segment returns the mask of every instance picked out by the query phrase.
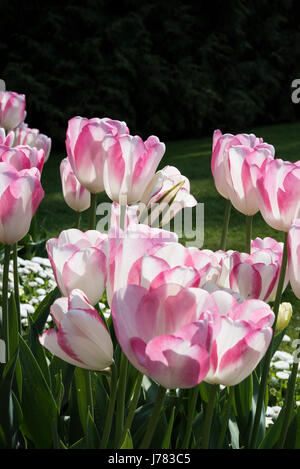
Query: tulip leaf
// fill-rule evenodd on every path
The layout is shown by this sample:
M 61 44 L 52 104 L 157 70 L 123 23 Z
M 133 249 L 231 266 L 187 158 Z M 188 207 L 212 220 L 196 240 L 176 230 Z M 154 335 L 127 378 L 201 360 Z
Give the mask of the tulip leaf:
M 174 405 L 172 409 L 171 415 L 166 433 L 163 440 L 161 448 L 164 449 L 168 449 L 170 448 L 172 432 L 173 428 L 176 407 Z
M 6 365 L 3 371 L 0 387 L 0 413 L 1 417 L 0 426 L 0 448 L 14 448 L 16 444 L 16 433 L 19 423 L 17 419 L 19 413 L 15 411 L 16 407 L 13 396 L 12 385 L 18 358 L 18 350 L 16 350 L 15 354 Z
M 100 437 L 96 426 L 93 418 L 91 414 L 90 409 L 88 409 L 88 411 L 86 421 L 86 434 L 85 432 L 86 448 L 89 449 L 99 449 L 100 447 Z
M 19 346 L 19 323 L 17 310 L 13 291 L 10 296 L 9 303 L 9 349 L 10 347 L 9 355 L 10 357 L 14 356 Z M 21 400 L 22 388 L 22 372 L 19 357 L 18 357 L 16 362 L 15 373 L 17 389 L 14 388 Z M 15 384 L 13 383 L 13 388 Z
M 121 444 L 120 449 L 133 449 L 133 444 L 129 429 L 127 432 L 123 442 L 122 441 L 122 446 Z
M 86 431 L 86 425 L 87 419 L 88 411 L 90 408 L 93 416 L 94 410 L 93 396 L 91 382 L 91 372 L 85 369 L 80 368 L 76 368 L 74 374 L 76 388 L 77 402 L 79 415 L 82 427 L 84 432 Z
M 31 316 L 32 321 L 32 325 L 33 325 L 37 335 L 42 334 L 48 317 L 50 313 L 50 307 L 54 302 L 60 295 L 58 287 L 56 287 L 48 293 L 39 305 L 36 310 Z
M 30 315 L 28 315 L 29 335 L 29 344 L 31 351 L 36 359 L 43 374 L 51 390 L 51 377 L 49 368 L 46 357 L 46 352 L 44 347 L 40 344 L 36 327 Z
M 23 374 L 22 410 L 24 418 L 22 424 L 21 429 L 26 437 L 33 442 L 35 448 L 40 449 L 46 449 L 52 447 L 52 420 L 57 424 L 58 410 L 54 398 L 38 363 L 28 346 L 21 336 L 19 337 L 20 349 L 20 358 Z

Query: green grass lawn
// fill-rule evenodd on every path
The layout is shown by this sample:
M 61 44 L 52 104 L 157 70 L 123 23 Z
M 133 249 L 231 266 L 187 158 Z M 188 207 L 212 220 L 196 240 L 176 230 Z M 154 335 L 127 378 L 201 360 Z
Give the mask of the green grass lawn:
M 210 167 L 212 138 L 204 138 L 195 140 L 175 141 L 166 143 L 166 153 L 162 160 L 160 167 L 167 165 L 174 165 L 191 181 L 191 192 L 199 202 L 204 203 L 205 217 L 205 236 L 203 248 L 215 250 L 219 248 L 220 238 L 226 201 L 216 191 Z M 44 168 L 42 182 L 46 194 L 39 210 L 39 221 L 47 230 L 49 237 L 57 236 L 59 232 L 72 226 L 75 221 L 75 214 L 65 203 L 62 195 L 59 168 L 60 161 L 65 155 L 57 156 L 53 148 L 53 153 Z M 259 137 L 263 137 L 264 141 L 274 145 L 277 157 L 291 161 L 300 160 L 300 123 L 296 123 L 248 129 L 244 131 L 254 133 Z M 227 248 L 244 251 L 245 243 L 245 217 L 234 209 L 232 209 L 228 237 Z M 283 234 L 274 230 L 267 225 L 258 213 L 253 220 L 253 238 L 271 236 L 279 241 L 283 241 Z M 300 303 L 288 288 L 284 296 L 284 301 L 290 301 L 294 306 L 294 317 L 292 325 L 288 332 L 293 339 L 297 334 L 296 327 L 300 326 Z M 88 229 L 88 214 L 84 213 L 82 229 Z M 109 200 L 102 193 L 99 197 L 99 201 Z

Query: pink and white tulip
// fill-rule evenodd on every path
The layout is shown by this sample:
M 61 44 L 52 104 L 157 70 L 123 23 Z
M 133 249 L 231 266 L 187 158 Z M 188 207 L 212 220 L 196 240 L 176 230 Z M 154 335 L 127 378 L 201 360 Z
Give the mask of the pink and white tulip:
M 57 299 L 51 307 L 50 310 L 57 328 L 48 330 L 40 337 L 41 344 L 53 354 L 66 362 L 78 367 L 90 370 L 100 371 L 105 369 L 111 365 L 113 358 L 113 345 L 109 334 L 104 323 L 100 317 L 97 311 L 90 303 L 82 291 L 74 289 L 68 297 L 64 297 Z
M 272 160 L 274 156 L 266 144 L 261 144 L 252 149 L 245 146 L 231 146 L 224 157 L 224 163 L 225 175 L 228 186 L 228 192 L 229 198 L 232 204 L 237 210 L 246 215 L 251 216 L 258 212 L 259 208 L 259 203 L 256 186 L 257 178 L 260 174 L 260 170 L 266 165 L 267 161 Z
M 76 229 L 70 229 L 61 232 L 58 238 L 53 238 L 47 241 L 46 246 L 48 254 L 56 281 L 62 295 L 68 296 L 72 290 L 77 288 L 83 291 L 91 304 L 95 305 L 100 299 L 104 291 L 106 284 L 107 273 L 105 248 L 107 236 L 95 230 L 91 230 L 84 233 Z
M 166 388 L 190 388 L 201 382 L 205 377 L 209 369 L 210 359 L 210 351 L 213 332 L 210 317 L 202 312 L 209 310 L 211 301 L 208 293 L 196 288 L 183 288 L 178 285 L 167 284 L 150 291 L 137 285 L 130 285 L 117 291 L 114 296 L 112 304 L 112 316 L 117 337 L 123 351 L 129 360 L 138 370 L 147 375 Z
M 136 204 L 131 206 L 126 206 L 125 209 L 124 225 L 124 229 L 126 229 L 132 224 L 138 224 L 139 222 L 138 216 L 139 212 L 139 208 Z M 117 229 L 121 227 L 121 212 L 122 208 L 121 207 L 118 203 L 114 202 L 111 205 L 110 223 L 110 227 Z
M 262 168 L 261 173 L 257 180 L 257 185 L 259 200 L 259 205 L 260 211 L 265 221 L 273 228 L 281 231 L 288 232 L 293 219 L 300 217 L 300 165 L 278 159 L 268 161 L 266 165 Z
M 150 136 L 145 142 L 138 136 L 125 135 L 117 136 L 113 136 L 107 135 L 103 141 L 103 148 L 105 153 L 104 172 L 104 187 L 107 194 L 111 200 L 122 205 L 129 205 L 141 200 L 145 189 L 153 177 L 163 155 L 165 151 L 165 144 L 159 141 L 156 136 Z
M 190 181 L 184 176 L 180 172 L 176 167 L 171 166 L 167 166 L 156 173 L 148 185 L 141 199 L 141 203 L 146 206 L 146 213 L 140 216 L 141 220 L 147 217 L 147 223 L 152 226 L 157 222 L 161 213 L 163 213 L 163 216 L 160 225 L 163 226 L 167 224 L 181 210 L 186 207 L 192 207 L 197 205 L 197 201 L 190 193 Z M 149 209 L 151 213 L 148 218 Z
M 288 233 L 288 270 L 291 286 L 294 293 L 296 297 L 300 299 L 300 218 L 298 218 L 293 220 Z
M 232 187 L 232 183 L 229 178 L 228 171 L 226 168 L 228 165 L 227 161 L 229 149 L 234 146 L 241 146 L 246 147 L 251 151 L 260 149 L 274 157 L 275 150 L 273 146 L 263 142 L 263 138 L 258 138 L 253 134 L 239 134 L 235 135 L 229 134 L 222 134 L 221 130 L 216 130 L 213 135 L 213 144 L 211 166 L 212 172 L 217 190 L 221 195 L 227 199 L 231 198 L 229 188 Z M 231 165 L 235 164 L 234 159 L 235 155 L 232 153 L 231 160 Z M 238 157 L 237 162 L 239 166 L 240 157 Z
M 12 165 L 0 161 L 0 241 L 5 244 L 11 245 L 19 241 L 26 235 L 29 230 L 32 218 L 44 196 L 44 192 L 40 182 L 40 173 L 35 167 L 28 170 L 17 171 Z
M 265 303 L 259 300 L 247 300 L 240 304 L 235 299 L 233 296 L 223 291 L 217 291 L 211 294 L 215 302 L 218 310 L 214 326 L 215 332 L 210 357 L 210 369 L 204 380 L 211 384 L 221 384 L 227 386 L 233 386 L 239 383 L 251 374 L 265 354 L 269 346 L 273 332 L 271 327 L 274 321 L 275 316 L 270 307 Z
M 24 94 L 19 94 L 15 92 L 7 91 L 0 91 L 0 127 L 2 127 L 6 130 L 9 131 L 14 129 L 24 121 L 26 114 L 25 109 L 26 105 L 25 96 Z
M 4 128 L 0 127 L 0 145 L 3 145 L 9 147 L 13 145 L 15 137 L 14 131 L 11 131 L 7 133 L 6 132 Z
M 82 186 L 76 177 L 72 169 L 68 158 L 64 158 L 61 162 L 60 167 L 60 174 L 61 178 L 62 188 L 64 199 L 67 205 L 72 209 L 78 212 L 82 212 L 90 207 L 90 198 L 91 200 L 90 192 Z
M 121 135 L 129 133 L 126 123 L 106 118 L 101 119 L 97 118 L 88 119 L 77 116 L 69 120 L 66 139 L 67 154 L 72 168 L 79 182 L 88 190 L 92 193 L 98 193 L 104 191 L 104 185 L 103 178 L 105 154 L 102 144 L 105 136 L 109 135 L 117 138 Z
M 274 314 L 268 305 L 258 300 L 248 300 L 239 305 L 232 295 L 222 291 L 216 291 L 211 294 L 199 288 L 186 288 L 173 284 L 166 284 L 150 291 L 140 286 L 130 285 L 117 291 L 114 296 L 112 304 L 112 316 L 117 337 L 123 351 L 134 366 L 166 388 L 188 388 L 196 385 L 203 380 L 213 384 L 234 385 L 239 383 L 252 372 L 266 352 L 272 336 L 272 324 L 274 320 Z
M 130 272 L 134 265 L 147 253 L 151 253 L 157 248 L 165 245 L 170 242 L 175 243 L 178 241 L 177 234 L 156 228 L 151 228 L 146 225 L 133 223 L 129 225 L 125 231 L 112 227 L 108 235 L 108 268 L 107 291 L 107 298 L 110 305 L 113 294 L 117 289 L 127 286 Z
M 24 146 L 8 147 L 0 145 L 0 161 L 10 164 L 14 167 L 19 171 L 24 169 L 37 168 L 41 174 L 42 172 L 45 158 L 45 154 L 43 150 L 37 150 L 37 148 L 32 148 L 28 146 Z
M 23 123 L 15 129 L 15 145 L 20 145 L 24 146 L 25 145 L 36 148 L 39 150 L 43 150 L 45 154 L 45 162 L 48 160 L 51 148 L 51 138 L 50 138 L 43 134 L 37 129 L 33 128 L 29 128 L 27 123 Z
M 282 256 L 269 249 L 261 249 L 250 254 L 235 252 L 231 255 L 230 288 L 244 296 L 245 299 L 256 298 L 265 301 L 274 301 L 276 294 L 280 273 Z M 286 275 L 284 289 L 287 285 L 288 281 L 288 276 Z

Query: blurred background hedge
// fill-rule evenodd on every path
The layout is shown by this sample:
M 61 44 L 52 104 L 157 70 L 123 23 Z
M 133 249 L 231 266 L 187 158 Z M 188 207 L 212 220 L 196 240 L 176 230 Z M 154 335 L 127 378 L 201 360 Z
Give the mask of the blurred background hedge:
M 299 119 L 300 107 L 291 102 L 291 83 L 294 78 L 300 78 L 300 2 L 295 0 L 254 0 L 250 1 L 236 0 L 185 1 L 177 0 L 125 0 L 121 1 L 97 0 L 74 1 L 70 0 L 45 2 L 41 0 L 0 0 L 0 77 L 6 81 L 7 89 L 25 93 L 27 97 L 28 122 L 53 138 L 57 149 L 63 147 L 68 119 L 76 115 L 91 117 L 109 117 L 127 121 L 132 134 L 157 134 L 160 138 L 172 140 L 209 135 L 216 128 L 233 132 L 246 129 L 254 125 L 293 121 Z

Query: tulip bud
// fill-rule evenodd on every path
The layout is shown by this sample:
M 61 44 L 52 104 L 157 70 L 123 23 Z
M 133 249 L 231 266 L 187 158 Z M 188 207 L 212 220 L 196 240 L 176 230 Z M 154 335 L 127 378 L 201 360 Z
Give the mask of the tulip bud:
M 63 194 L 66 203 L 69 207 L 75 211 L 80 212 L 84 211 L 90 207 L 90 192 L 82 186 L 76 177 L 73 171 L 67 157 L 61 161 L 60 170 Z
M 275 330 L 276 332 L 280 332 L 288 326 L 292 316 L 293 311 L 291 303 L 287 302 L 284 302 L 280 304 L 277 320 L 276 324 L 276 328 Z
M 25 109 L 26 104 L 25 101 L 25 95 L 9 91 L 0 91 L 0 126 L 7 130 L 12 130 L 22 123 L 25 118 L 26 114 Z
M 86 369 L 100 371 L 105 370 L 111 365 L 113 358 L 113 345 L 110 336 L 104 323 L 100 317 L 97 311 L 90 303 L 82 291 L 75 289 L 70 294 L 68 298 L 64 297 L 56 300 L 50 309 L 53 318 L 57 327 L 57 331 L 54 329 L 47 330 L 40 338 L 40 343 L 52 353 L 70 364 Z

